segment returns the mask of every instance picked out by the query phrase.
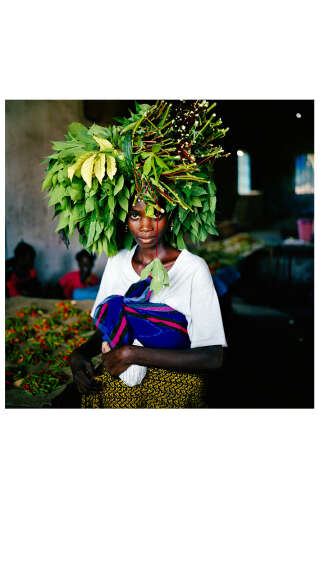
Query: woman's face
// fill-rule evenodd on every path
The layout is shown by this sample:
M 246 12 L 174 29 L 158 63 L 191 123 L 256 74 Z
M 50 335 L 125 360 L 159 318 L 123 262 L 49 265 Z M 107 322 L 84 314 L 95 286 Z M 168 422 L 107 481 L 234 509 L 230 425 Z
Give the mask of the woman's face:
M 157 215 L 155 210 L 155 216 L 152 218 L 146 216 L 145 211 L 146 204 L 142 201 L 138 201 L 129 211 L 127 223 L 130 231 L 138 245 L 143 248 L 149 248 L 156 247 L 157 241 Z M 158 243 L 161 242 L 167 227 L 167 214 L 158 212 Z

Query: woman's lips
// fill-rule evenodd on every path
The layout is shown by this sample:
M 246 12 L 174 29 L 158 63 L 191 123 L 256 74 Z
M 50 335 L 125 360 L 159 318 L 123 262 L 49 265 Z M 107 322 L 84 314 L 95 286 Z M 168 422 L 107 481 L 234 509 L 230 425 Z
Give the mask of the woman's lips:
M 137 238 L 140 240 L 154 240 L 156 237 L 153 235 L 149 236 L 151 235 L 147 236 L 138 236 Z

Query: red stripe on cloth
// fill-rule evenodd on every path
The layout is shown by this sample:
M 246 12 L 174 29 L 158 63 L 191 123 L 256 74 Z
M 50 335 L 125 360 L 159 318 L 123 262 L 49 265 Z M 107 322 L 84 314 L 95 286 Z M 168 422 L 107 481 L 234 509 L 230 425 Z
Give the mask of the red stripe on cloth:
M 158 322 L 163 323 L 170 326 L 181 330 L 185 332 L 186 333 L 188 333 L 186 328 L 175 323 L 167 321 L 154 318 L 148 318 L 149 321 L 154 322 Z
M 113 339 L 110 343 L 111 347 L 114 347 L 117 343 L 118 342 L 123 331 L 126 325 L 126 319 L 124 316 L 123 318 L 117 333 Z
M 108 305 L 108 301 L 107 303 L 105 303 L 102 307 L 99 317 L 96 323 L 96 327 L 98 327 L 100 319 L 101 319 L 102 315 L 104 312 L 104 311 Z
M 151 311 L 155 311 L 170 312 L 176 311 L 176 310 L 170 307 L 165 307 L 167 308 L 161 307 L 150 307 L 149 310 Z M 147 307 L 135 307 L 139 310 L 144 310 L 148 309 Z

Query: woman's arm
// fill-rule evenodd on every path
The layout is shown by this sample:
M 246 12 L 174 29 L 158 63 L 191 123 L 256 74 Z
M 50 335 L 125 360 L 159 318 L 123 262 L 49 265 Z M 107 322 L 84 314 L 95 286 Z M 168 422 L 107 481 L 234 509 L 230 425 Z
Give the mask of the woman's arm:
M 96 332 L 90 337 L 88 341 L 72 352 L 71 357 L 71 368 L 74 380 L 78 388 L 81 393 L 88 393 L 92 391 L 96 391 L 93 381 L 95 373 L 91 362 L 91 358 L 101 353 L 102 337 L 100 330 L 96 330 Z
M 223 362 L 223 350 L 222 346 L 209 346 L 183 350 L 159 349 L 148 348 L 137 346 L 130 346 L 128 345 L 111 351 L 103 356 L 104 367 L 113 375 L 119 375 L 132 364 L 143 365 L 149 367 L 154 367 L 193 372 L 208 372 L 220 368 Z

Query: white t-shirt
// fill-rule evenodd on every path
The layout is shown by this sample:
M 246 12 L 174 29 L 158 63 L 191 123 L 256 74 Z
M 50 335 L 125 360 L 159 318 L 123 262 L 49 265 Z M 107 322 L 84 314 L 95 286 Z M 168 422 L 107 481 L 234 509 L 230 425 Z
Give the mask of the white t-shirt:
M 174 264 L 168 271 L 170 285 L 163 288 L 159 294 L 151 293 L 150 302 L 164 303 L 184 314 L 188 323 L 188 332 L 192 348 L 215 345 L 227 346 L 218 298 L 207 263 L 202 258 L 183 249 L 180 253 Z M 131 250 L 122 250 L 116 255 L 108 259 L 97 296 L 91 314 L 92 318 L 97 306 L 107 297 L 111 295 L 124 295 L 130 286 L 139 280 L 140 276 L 136 273 L 132 265 L 132 259 L 136 246 Z

